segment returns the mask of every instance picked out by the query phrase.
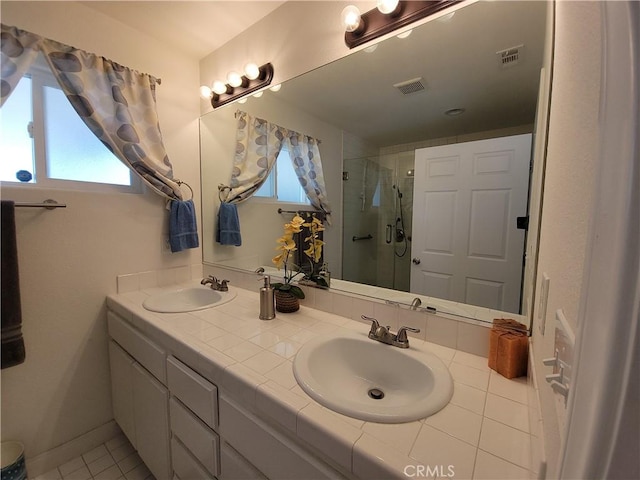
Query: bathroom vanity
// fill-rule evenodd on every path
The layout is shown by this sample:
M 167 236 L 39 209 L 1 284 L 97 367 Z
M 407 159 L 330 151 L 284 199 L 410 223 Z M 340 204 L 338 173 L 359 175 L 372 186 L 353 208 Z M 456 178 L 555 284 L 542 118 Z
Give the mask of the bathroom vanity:
M 512 457 L 505 459 L 499 444 L 484 436 L 501 434 L 501 424 L 484 416 L 487 393 L 494 384 L 503 389 L 511 385 L 513 394 L 521 394 L 527 383 L 495 378 L 486 366 L 486 359 L 413 338 L 410 348 L 438 356 L 449 369 L 455 382 L 453 398 L 443 410 L 428 418 L 405 423 L 383 424 L 350 418 L 321 406 L 299 387 L 292 372 L 294 355 L 302 345 L 324 335 L 367 335 L 369 325 L 305 307 L 295 314 L 279 315 L 271 321 L 258 320 L 258 293 L 234 288 L 235 299 L 219 306 L 186 313 L 155 313 L 141 306 L 150 295 L 163 291 L 157 288 L 112 295 L 107 298 L 114 417 L 157 480 L 176 478 L 183 480 L 209 478 L 229 479 L 404 478 L 426 473 L 463 478 L 480 478 L 491 473 L 491 469 L 507 464 L 515 476 L 528 479 L 529 434 L 524 429 L 508 439 Z M 526 418 L 526 391 L 523 402 Z

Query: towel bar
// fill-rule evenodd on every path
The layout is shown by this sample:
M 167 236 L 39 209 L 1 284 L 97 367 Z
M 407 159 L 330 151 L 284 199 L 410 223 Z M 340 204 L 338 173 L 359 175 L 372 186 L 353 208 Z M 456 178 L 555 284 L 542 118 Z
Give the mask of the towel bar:
M 325 212 L 324 212 L 320 210 L 295 210 L 297 211 L 291 210 L 283 210 L 282 208 L 278 208 L 277 212 L 280 214 L 287 213 L 291 213 L 296 214 L 305 213 L 318 214 L 325 215 Z
M 365 236 L 353 236 L 352 239 L 353 242 L 362 240 L 366 240 L 373 239 L 373 235 L 369 234 Z
M 66 208 L 67 204 L 62 204 L 52 199 L 47 199 L 40 203 L 33 203 L 27 202 L 21 203 L 19 202 L 14 204 L 15 207 L 24 207 L 43 208 L 51 210 L 58 208 Z

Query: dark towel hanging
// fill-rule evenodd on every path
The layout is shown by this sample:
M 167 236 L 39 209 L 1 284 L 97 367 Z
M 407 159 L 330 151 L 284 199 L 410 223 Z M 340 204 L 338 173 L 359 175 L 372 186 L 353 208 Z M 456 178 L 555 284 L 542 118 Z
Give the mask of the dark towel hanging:
M 1 205 L 0 233 L 1 239 L 1 326 L 1 365 L 2 369 L 23 363 L 25 359 L 25 347 L 21 329 L 22 322 L 17 249 L 14 202 L 2 200 Z

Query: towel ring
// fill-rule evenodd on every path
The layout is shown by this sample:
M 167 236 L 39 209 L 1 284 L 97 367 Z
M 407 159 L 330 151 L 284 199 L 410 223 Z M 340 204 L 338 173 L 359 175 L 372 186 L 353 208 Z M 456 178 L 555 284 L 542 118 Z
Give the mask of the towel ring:
M 189 190 L 191 194 L 191 198 L 186 200 L 190 200 L 194 198 L 194 193 L 192 187 L 187 183 L 183 181 L 179 180 L 175 180 L 176 182 L 179 186 L 186 185 Z
M 231 191 L 231 187 L 227 186 L 223 184 L 219 184 L 218 187 L 218 197 L 221 203 L 224 203 L 228 195 Z M 221 198 L 225 190 L 229 191 L 225 197 L 225 199 Z

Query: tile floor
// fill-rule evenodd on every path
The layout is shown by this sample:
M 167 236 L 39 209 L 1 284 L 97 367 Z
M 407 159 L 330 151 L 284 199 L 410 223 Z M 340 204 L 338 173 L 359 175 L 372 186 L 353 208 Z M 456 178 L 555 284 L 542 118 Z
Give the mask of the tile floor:
M 155 480 L 134 449 L 124 435 L 121 434 L 107 442 L 62 465 L 34 478 L 33 480 Z

